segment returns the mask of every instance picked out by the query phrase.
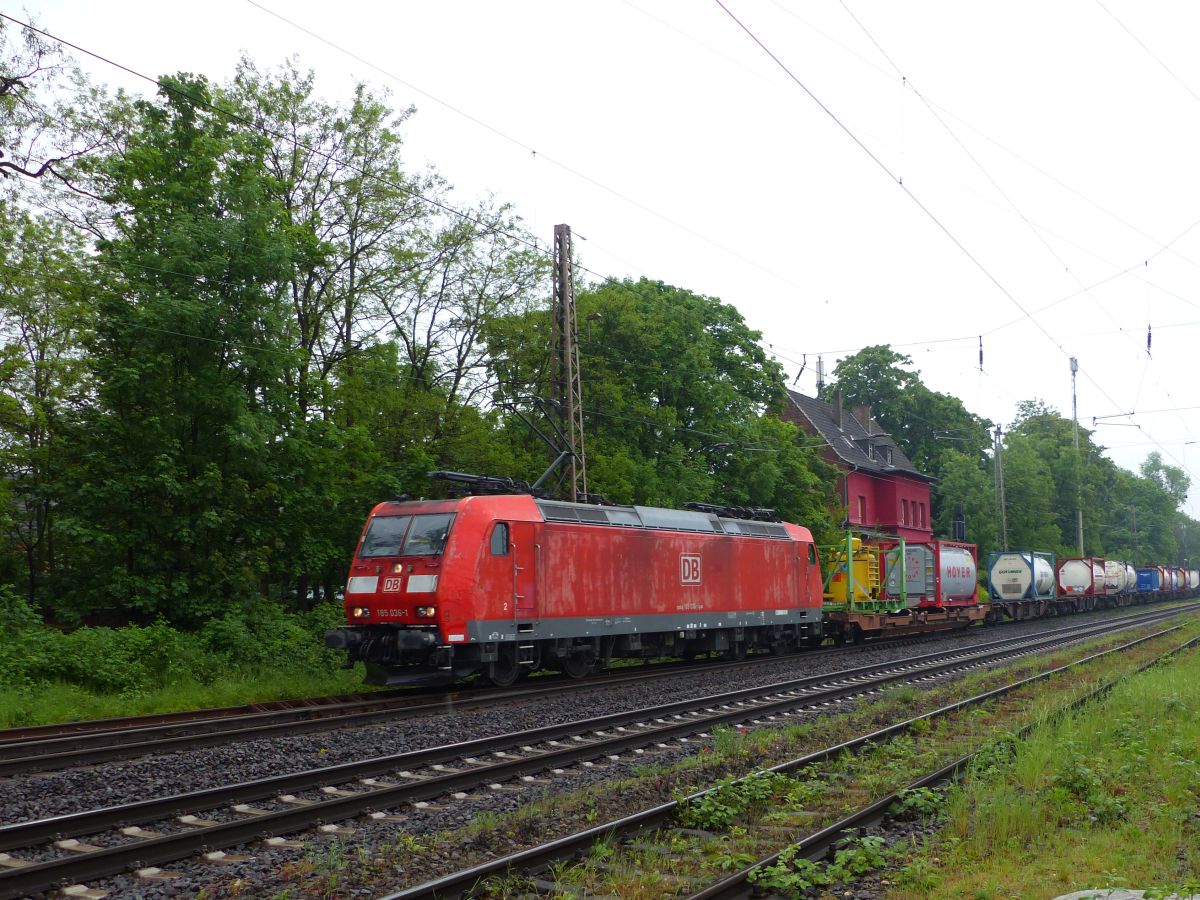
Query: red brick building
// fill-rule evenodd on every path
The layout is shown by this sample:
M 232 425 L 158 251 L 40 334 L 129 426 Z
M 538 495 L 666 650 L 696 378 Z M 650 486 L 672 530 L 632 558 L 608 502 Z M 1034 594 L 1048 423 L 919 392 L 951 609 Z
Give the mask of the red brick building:
M 870 406 L 857 407 L 852 411 L 842 409 L 840 393 L 835 392 L 833 405 L 789 390 L 789 404 L 782 416 L 808 434 L 825 442 L 824 458 L 844 472 L 838 480 L 838 491 L 847 511 L 846 527 L 896 534 L 908 540 L 928 540 L 932 535 L 930 516 L 930 477 L 919 472 L 871 416 Z

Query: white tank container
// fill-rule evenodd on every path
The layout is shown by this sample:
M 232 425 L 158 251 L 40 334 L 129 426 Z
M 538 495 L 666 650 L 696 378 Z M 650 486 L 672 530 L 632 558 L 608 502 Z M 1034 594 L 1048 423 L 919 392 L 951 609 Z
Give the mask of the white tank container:
M 942 601 L 967 599 L 975 596 L 977 568 L 971 552 L 964 548 L 937 544 L 939 562 L 935 578 L 934 545 L 920 544 L 907 544 L 904 555 L 904 573 L 908 607 L 915 607 L 925 600 Z M 888 557 L 887 592 L 889 596 L 900 596 L 900 565 L 894 551 Z M 938 588 L 940 580 L 940 597 Z
M 1171 580 L 1171 588 L 1173 591 L 1177 591 L 1181 589 L 1180 576 L 1178 568 L 1173 568 L 1170 570 Z
M 1188 570 L 1188 586 L 1190 590 L 1194 590 L 1200 587 L 1200 570 Z
M 1133 564 L 1128 562 L 1124 564 L 1126 575 L 1126 593 L 1136 593 L 1137 589 L 1137 576 L 1136 569 Z
M 1059 589 L 1064 594 L 1074 596 L 1080 596 L 1091 592 L 1096 575 L 1091 558 L 1074 558 L 1062 561 L 1058 573 Z M 1101 567 L 1100 576 L 1103 584 L 1103 571 Z
M 1009 552 L 998 555 L 994 560 L 989 573 L 994 597 L 1008 601 L 1048 597 L 1052 594 L 1054 583 L 1054 573 L 1049 561 L 1041 556 L 1035 556 L 1028 552 Z
M 1105 585 L 1108 594 L 1116 594 L 1126 592 L 1128 585 L 1126 568 L 1124 564 L 1118 561 L 1108 560 L 1105 564 Z
M 977 571 L 975 561 L 970 551 L 962 547 L 942 546 L 940 554 L 940 568 L 942 599 L 953 600 L 970 598 L 975 595 Z

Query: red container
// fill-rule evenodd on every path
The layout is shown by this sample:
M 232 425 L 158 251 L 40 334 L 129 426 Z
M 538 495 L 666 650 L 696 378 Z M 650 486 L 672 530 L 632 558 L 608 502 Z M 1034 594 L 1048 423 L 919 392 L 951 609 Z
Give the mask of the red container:
M 1079 597 L 1106 596 L 1107 590 L 1104 558 L 1095 557 L 1063 557 L 1056 560 L 1057 578 L 1060 597 Z

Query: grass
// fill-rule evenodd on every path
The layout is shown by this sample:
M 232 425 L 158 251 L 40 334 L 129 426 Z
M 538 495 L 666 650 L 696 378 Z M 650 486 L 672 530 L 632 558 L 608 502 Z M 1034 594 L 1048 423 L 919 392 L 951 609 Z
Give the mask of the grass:
M 310 672 L 249 668 L 220 675 L 206 684 L 187 677 L 156 688 L 112 694 L 95 691 L 76 684 L 49 682 L 23 688 L 0 687 L 0 727 L 11 727 L 239 705 L 270 700 L 353 693 L 372 689 L 363 685 L 361 664 L 354 669 L 328 672 Z
M 1200 652 L 1190 651 L 1176 660 L 1120 684 L 1108 697 L 1056 722 L 1037 727 L 1027 736 L 981 764 L 946 798 L 947 825 L 935 841 L 912 860 L 925 877 L 919 889 L 897 888 L 889 898 L 1047 898 L 1077 890 L 1128 887 L 1149 889 L 1154 896 L 1200 893 Z
M 1015 692 L 1003 699 L 920 728 L 898 740 L 844 754 L 815 769 L 762 779 L 748 788 L 729 788 L 680 817 L 679 826 L 700 827 L 696 835 L 669 830 L 644 836 L 630 845 L 609 843 L 578 866 L 557 866 L 554 873 L 564 894 L 666 897 L 688 892 L 694 876 L 715 880 L 838 817 L 987 742 L 986 764 L 995 769 L 1010 767 L 1032 779 L 1046 763 L 1035 758 L 1018 766 L 1013 730 L 1058 708 L 1106 678 L 1120 674 L 1185 639 L 1177 633 Z M 567 833 L 715 783 L 834 743 L 913 714 L 1129 640 L 1130 634 L 1098 640 L 996 670 L 980 671 L 960 680 L 911 691 L 897 690 L 874 702 L 864 702 L 847 711 L 780 728 L 750 731 L 718 729 L 702 752 L 677 762 L 646 760 L 630 774 L 565 794 L 549 790 L 528 799 L 510 815 L 486 818 L 462 829 L 421 836 L 423 846 L 459 849 L 458 865 L 480 860 L 540 838 Z M 900 897 L 923 897 L 945 882 L 945 859 L 962 842 L 934 843 L 924 852 L 920 838 L 886 850 L 885 871 L 890 882 L 910 892 Z M 407 863 L 412 854 L 400 847 L 380 850 L 374 865 L 358 873 L 357 889 L 395 889 L 399 871 L 423 879 L 444 870 L 445 864 L 414 872 Z M 879 864 L 871 847 L 865 847 L 815 877 L 842 881 L 869 858 Z M 945 797 L 916 794 L 908 799 L 908 814 L 926 820 L 949 802 Z M 1033 817 L 1017 805 L 1005 810 L 1007 834 L 1027 834 Z M 522 885 L 500 879 L 480 890 L 481 895 L 501 897 L 523 894 Z M 319 866 L 301 876 L 301 896 L 321 884 L 321 875 L 337 874 Z M 1200 622 L 1187 626 L 1187 634 L 1200 633 Z M 1089 781 L 1076 779 L 1085 795 Z M 978 896 L 1022 896 L 986 892 Z
M 343 621 L 344 613 L 338 604 L 323 604 L 306 613 L 289 612 L 265 601 L 253 607 L 236 609 L 204 623 L 197 630 L 183 631 L 161 620 L 145 625 L 132 624 L 120 627 L 83 627 L 66 632 L 28 620 L 0 627 L 0 728 L 246 704 L 277 699 L 352 693 L 364 690 L 362 667 L 341 669 L 344 653 L 324 648 L 323 632 Z
M 590 866 L 561 869 L 556 873 L 565 892 L 664 897 L 680 894 L 680 879 L 715 880 L 734 866 L 778 849 L 778 825 L 794 833 L 806 833 L 912 781 L 916 777 L 1001 735 L 989 757 L 994 766 L 1013 756 L 1012 728 L 1041 717 L 1096 684 L 1105 675 L 1128 671 L 1140 660 L 1181 642 L 1177 634 L 1125 654 L 1089 664 L 1083 671 L 1034 685 L 982 707 L 975 707 L 879 745 L 844 754 L 815 771 L 759 776 L 735 785 L 729 777 L 718 781 L 716 791 L 680 810 L 679 825 L 709 832 L 714 836 L 682 842 L 678 833 L 664 831 L 644 840 L 638 853 L 620 852 L 599 871 Z M 793 859 L 762 875 L 760 886 L 790 895 L 829 887 L 839 893 L 861 876 L 887 867 L 908 898 L 924 896 L 940 879 L 936 853 L 924 857 L 917 839 L 886 848 L 873 844 L 851 845 L 826 864 Z M 934 699 L 897 691 L 879 704 L 868 705 L 847 715 L 792 729 L 747 734 L 715 733 L 710 760 L 679 768 L 687 784 L 723 766 L 750 765 L 762 754 L 772 755 L 803 734 L 805 742 L 861 724 L 881 707 L 908 709 L 920 699 Z M 926 820 L 948 801 L 927 792 L 906 797 L 897 812 Z M 1034 823 L 1036 816 L 1016 803 L 996 812 L 1000 833 L 1019 832 Z M 1000 677 L 996 671 L 984 672 L 927 693 L 964 695 L 994 684 Z M 1087 797 L 1091 782 L 1085 772 L 1067 769 L 1075 774 L 1074 788 Z M 1055 664 L 1090 653 L 1094 645 L 1055 655 Z M 670 847 L 665 868 L 645 846 Z M 1112 811 L 1097 794 L 1092 805 L 1111 821 Z M 1050 667 L 1045 659 L 1016 666 L 1016 670 Z M 1018 892 L 996 896 L 1035 896 Z M 951 893 L 946 896 L 977 896 L 972 893 Z M 1110 645 L 1129 638 L 1103 640 Z M 1034 760 L 1031 771 L 1045 765 Z M 561 813 L 564 798 L 556 798 Z

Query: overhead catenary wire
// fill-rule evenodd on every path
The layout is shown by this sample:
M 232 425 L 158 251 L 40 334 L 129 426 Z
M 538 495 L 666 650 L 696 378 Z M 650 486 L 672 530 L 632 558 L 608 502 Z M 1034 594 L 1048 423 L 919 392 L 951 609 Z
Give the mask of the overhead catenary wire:
M 747 26 L 720 0 L 713 0 L 729 17 L 845 134 L 896 185 L 979 270 L 1064 356 L 1070 359 L 1071 355 L 1061 344 L 925 204 L 920 199 L 855 133 Z M 1116 409 L 1122 409 L 1102 386 L 1085 370 L 1080 369 L 1084 376 Z M 1159 445 L 1165 454 L 1170 452 Z
M 1200 95 L 1176 73 L 1156 54 L 1120 19 L 1100 0 L 1095 0 L 1096 4 L 1135 42 L 1179 85 L 1195 100 L 1200 104 Z
M 905 77 L 904 84 L 916 94 L 936 120 L 952 138 L 957 145 L 1001 196 L 1059 265 L 1074 279 L 1081 289 L 1117 328 L 1120 334 L 1136 344 L 1137 339 L 1118 322 L 1109 309 L 1105 307 L 1089 286 L 1084 284 L 1076 271 L 1066 263 L 997 181 L 928 102 L 912 82 Z M 842 7 L 902 78 L 904 74 L 858 17 L 850 9 L 845 0 L 840 0 Z M 1140 399 L 1151 357 L 1151 331 L 1148 325 L 1146 340 L 1146 361 L 1135 394 L 1133 406 L 1135 410 Z M 1170 245 L 1181 239 L 1200 224 L 1199 219 L 1145 260 L 1144 265 L 1148 266 L 1151 258 L 1156 257 Z M 1185 420 L 1184 426 L 1189 436 L 1193 436 Z M 982 370 L 982 343 L 980 353 L 980 369 Z M 1160 385 L 1166 394 L 1170 396 L 1169 390 Z M 1103 4 L 1096 0 L 1103 9 Z
M 942 114 L 951 118 L 986 142 L 1014 159 L 1043 178 L 1077 198 L 1133 233 L 1156 244 L 1159 240 L 1117 213 L 1033 163 L 1001 141 L 985 132 L 946 107 L 926 98 L 928 102 Z M 770 0 L 774 6 L 850 56 L 887 78 L 892 78 L 892 74 L 801 16 L 777 0 Z M 1200 268 L 1200 263 L 1172 249 L 1172 254 L 1192 267 Z
M 762 441 L 749 441 L 734 436 L 642 417 L 609 412 L 584 406 L 584 415 L 645 425 L 655 429 L 718 440 L 736 449 L 751 452 L 781 452 L 792 447 L 803 450 L 826 446 L 827 442 L 798 441 L 785 446 L 769 447 L 759 446 Z M 218 345 L 246 353 L 258 353 L 293 359 L 304 348 L 296 347 L 280 349 L 243 343 L 219 337 L 212 337 L 130 321 L 127 326 L 137 330 Z M 403 373 L 405 362 L 401 357 L 395 369 L 369 365 L 359 361 L 355 364 L 355 372 L 373 374 L 383 378 L 426 385 L 436 384 L 440 379 L 436 374 L 429 376 Z M 38 277 L 39 273 L 0 264 L 0 272 L 18 275 L 23 278 Z M 472 388 L 515 387 L 498 379 L 492 379 Z M 506 363 L 514 361 L 503 357 L 497 357 L 492 362 Z M 79 286 L 92 287 L 94 282 L 76 281 Z M 56 284 L 64 279 L 60 273 L 52 277 Z
M 526 236 L 509 231 L 439 199 L 428 196 L 410 186 L 353 164 L 335 154 L 310 145 L 299 139 L 271 129 L 236 111 L 225 108 L 109 58 L 0 11 L 0 17 L 48 39 L 77 51 L 157 87 L 161 90 L 182 98 L 195 105 L 330 162 L 342 165 L 365 178 L 373 179 L 443 212 L 482 229 L 487 233 L 502 236 L 547 258 L 551 256 L 548 250 Z M 605 282 L 619 282 L 619 280 L 576 263 L 577 268 Z
M 498 227 L 493 223 L 486 222 L 470 214 L 456 208 L 435 198 L 430 198 L 421 194 L 405 185 L 393 185 L 400 190 L 425 202 L 430 203 L 448 214 L 462 218 L 475 224 L 490 233 L 505 237 L 523 245 L 531 248 L 537 252 L 542 252 L 540 247 L 535 240 L 532 242 L 522 235 L 513 233 L 503 228 Z M 169 90 L 168 86 L 164 85 L 157 79 L 152 78 L 104 57 L 101 55 L 87 50 L 75 44 L 65 41 L 39 29 L 35 29 L 23 22 L 7 15 L 0 14 L 6 19 L 42 34 L 51 40 L 58 41 L 63 44 L 102 61 L 108 64 L 113 65 L 135 76 L 157 85 L 162 89 Z M 585 266 L 580 265 L 579 268 L 598 278 L 603 283 L 610 283 L 621 284 L 617 280 L 593 270 Z M 274 137 L 281 140 L 288 140 L 287 136 L 276 134 L 267 129 L 261 128 L 258 124 L 245 119 L 242 117 L 241 121 L 246 124 Z M 301 142 L 295 141 L 296 146 L 303 148 L 316 155 L 331 158 L 331 154 L 326 153 L 317 148 L 308 147 Z M 232 114 L 227 110 L 222 109 L 209 104 L 208 107 L 218 114 L 230 116 L 236 119 L 238 118 L 236 113 Z M 1036 325 L 1041 329 L 1041 326 L 1015 299 L 1008 295 L 1023 313 Z M 362 173 L 378 178 L 381 177 L 372 173 Z M 1065 353 L 1065 349 L 1056 343 L 1056 346 Z M 1003 286 L 997 282 L 997 286 L 1003 290 Z M 192 101 L 196 102 L 198 98 L 191 97 Z M 966 252 L 966 248 L 960 245 L 961 249 Z M 1104 393 L 1103 389 L 1096 385 L 1099 390 Z M 185 92 L 177 92 L 189 96 Z M 951 233 L 950 237 L 953 241 L 954 237 Z M 939 227 L 945 228 L 938 222 Z M 1085 377 L 1091 378 L 1085 374 Z M 988 271 L 983 269 L 985 273 Z M 206 105 L 201 102 L 201 105 Z
M 840 0 L 842 7 L 889 63 L 904 80 L 905 86 L 912 91 L 965 155 L 1004 200 L 1027 228 L 1064 271 L 1068 272 L 1080 288 L 1113 323 L 1124 334 L 1132 340 L 1109 310 L 1100 301 L 1089 286 L 1084 284 L 1075 270 L 1067 264 L 1025 213 L 946 122 L 904 74 L 858 17 L 853 12 L 844 0 Z M 1199 221 L 1184 231 L 1180 238 L 1196 227 Z
M 666 214 L 651 207 L 634 198 L 535 148 L 488 122 L 475 116 L 419 87 L 371 61 L 255 0 L 245 0 L 251 5 L 337 51 L 369 67 L 384 76 L 431 100 L 528 153 L 535 154 L 538 158 L 674 227 L 794 288 L 805 290 L 804 285 L 737 251 L 714 240 Z
M 880 158 L 797 76 L 790 69 L 777 55 L 720 0 L 713 0 L 788 76 L 846 135 L 899 188 L 1002 294 L 1022 312 L 1023 316 L 1038 328 L 1048 340 L 1066 356 L 1071 356 L 1060 343 L 962 242 Z
M 535 148 L 488 122 L 444 100 L 321 34 L 268 7 L 257 0 L 246 0 L 253 6 L 320 42 L 361 63 L 415 92 L 437 103 L 536 157 L 540 155 L 543 159 L 574 176 L 603 190 L 636 207 L 756 267 L 793 286 L 801 287 L 793 281 L 709 238 L 668 216 L 558 160 L 538 152 Z M 913 90 L 924 104 L 993 184 L 1009 204 L 1043 242 L 1040 233 L 999 187 L 957 137 L 937 112 L 936 107 L 907 81 L 906 86 Z M 741 64 L 707 44 L 698 41 L 661 19 L 643 10 L 626 0 L 628 6 L 688 39 L 740 66 Z M 843 2 L 843 6 L 899 74 L 900 69 Z M 635 265 L 603 247 L 596 247 L 634 271 L 644 271 L 644 267 Z M 1096 303 L 1111 319 L 1111 314 L 1093 297 Z M 1090 286 L 1082 286 L 1084 291 L 1090 294 Z M 779 7 L 793 16 L 785 7 Z M 1119 274 L 1132 271 L 1132 267 Z M 1097 283 L 1105 283 L 1109 278 Z

